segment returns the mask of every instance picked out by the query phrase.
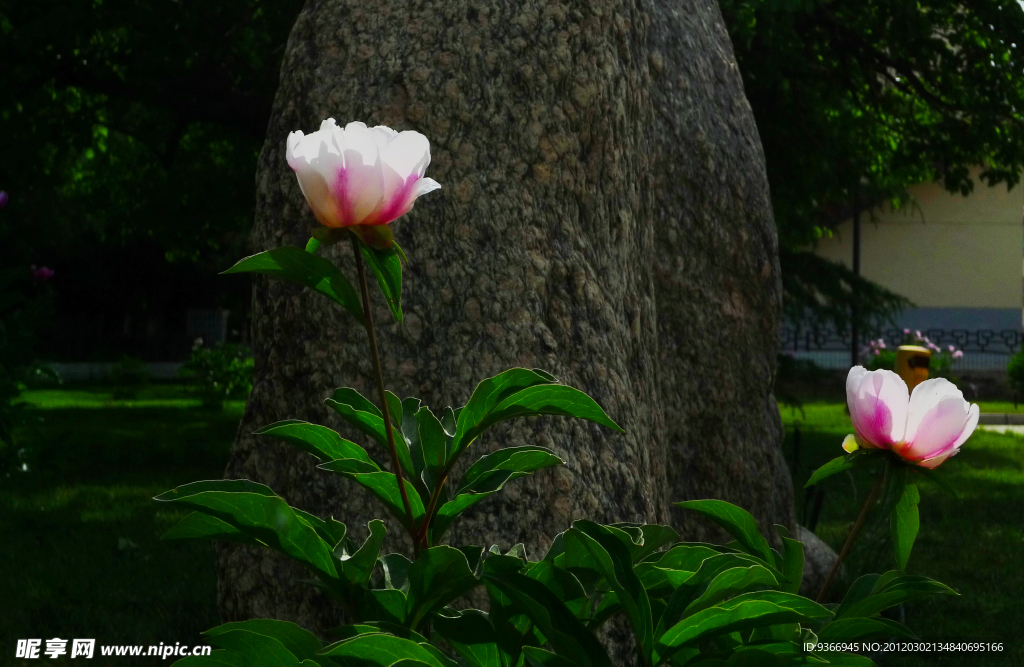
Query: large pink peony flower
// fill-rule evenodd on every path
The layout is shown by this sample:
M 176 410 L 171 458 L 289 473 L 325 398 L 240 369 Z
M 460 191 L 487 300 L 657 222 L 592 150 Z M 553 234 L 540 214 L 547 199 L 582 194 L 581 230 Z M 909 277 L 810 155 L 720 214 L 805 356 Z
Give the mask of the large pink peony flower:
M 342 130 L 332 118 L 323 121 L 319 131 L 306 136 L 300 130 L 290 133 L 287 140 L 287 158 L 289 166 L 295 171 L 301 189 L 319 223 L 331 228 L 386 225 L 409 211 L 418 196 L 440 188 L 440 184 L 423 176 L 430 161 L 429 141 L 421 134 L 414 131 L 397 132 L 385 126 L 370 128 L 360 122 L 351 122 Z
M 908 393 L 907 385 L 896 373 L 886 370 L 868 371 L 859 365 L 850 370 L 847 381 L 847 397 L 857 446 L 889 449 L 909 462 L 932 469 L 957 452 L 978 425 L 979 407 L 964 400 L 962 392 L 950 382 L 942 378 L 929 379 L 916 386 L 912 394 Z M 843 448 L 852 450 L 849 437 Z

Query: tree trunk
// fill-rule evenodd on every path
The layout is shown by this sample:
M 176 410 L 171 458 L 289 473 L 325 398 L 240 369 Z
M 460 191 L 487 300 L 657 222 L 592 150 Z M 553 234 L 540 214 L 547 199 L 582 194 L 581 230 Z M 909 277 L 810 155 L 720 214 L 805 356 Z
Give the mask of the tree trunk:
M 760 143 L 719 11 L 715 2 L 628 0 L 533 0 L 355 1 L 309 0 L 292 30 L 259 169 L 254 251 L 305 243 L 315 222 L 285 160 L 285 138 L 291 130 L 313 131 L 326 116 L 420 131 L 431 140 L 433 161 L 427 173 L 443 185 L 392 227 L 412 263 L 404 272 L 404 324 L 396 325 L 375 291 L 386 384 L 400 396 L 416 395 L 433 407 L 464 405 L 478 381 L 514 366 L 540 367 L 592 395 L 627 432 L 621 435 L 588 423 L 549 416 L 501 425 L 475 445 L 467 463 L 500 446 L 535 444 L 553 448 L 568 464 L 510 484 L 455 525 L 449 542 L 509 547 L 523 541 L 534 558 L 573 520 L 672 522 L 687 540 L 717 539 L 710 526 L 671 509 L 674 501 L 707 497 L 728 499 L 755 513 L 763 526 L 793 523 L 790 479 L 780 453 L 781 425 L 772 392 L 781 293 L 775 233 Z M 258 277 L 253 290 L 253 338 L 257 377 L 225 475 L 265 482 L 296 507 L 341 519 L 360 540 L 370 518 L 386 518 L 382 507 L 360 488 L 314 468 L 313 459 L 286 445 L 250 435 L 260 426 L 291 417 L 326 424 L 361 443 L 321 402 L 335 387 L 352 386 L 375 401 L 365 332 L 325 298 L 279 281 Z M 328 600 L 300 581 L 306 574 L 272 553 L 232 545 L 220 547 L 220 604 L 225 621 L 275 615 L 321 632 L 341 619 Z M 349 246 L 341 243 L 325 253 L 354 277 Z M 404 549 L 397 523 L 388 519 L 391 549 Z

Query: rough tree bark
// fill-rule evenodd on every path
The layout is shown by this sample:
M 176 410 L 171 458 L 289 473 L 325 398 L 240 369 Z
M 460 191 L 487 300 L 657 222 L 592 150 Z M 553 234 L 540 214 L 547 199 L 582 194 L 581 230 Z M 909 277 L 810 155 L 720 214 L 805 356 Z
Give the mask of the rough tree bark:
M 420 131 L 431 140 L 433 162 L 427 173 L 444 185 L 393 226 L 412 263 L 405 271 L 404 325 L 394 325 L 381 299 L 376 307 L 388 386 L 401 396 L 416 395 L 432 406 L 462 405 L 478 381 L 512 366 L 541 367 L 590 394 L 628 431 L 623 436 L 580 421 L 541 417 L 505 425 L 474 446 L 470 460 L 501 445 L 541 444 L 557 451 L 569 465 L 516 482 L 457 524 L 449 541 L 507 547 L 522 540 L 534 556 L 575 518 L 671 522 L 689 539 L 716 538 L 709 526 L 670 509 L 673 501 L 704 497 L 724 498 L 748 509 L 763 523 L 792 525 L 791 486 L 780 452 L 782 430 L 772 391 L 780 294 L 777 245 L 759 139 L 716 2 L 706 0 L 375 0 L 309 0 L 292 30 L 259 171 L 254 250 L 304 243 L 314 223 L 285 159 L 285 137 L 291 129 L 315 130 L 326 116 Z M 361 540 L 368 520 L 385 514 L 363 490 L 314 469 L 312 458 L 285 445 L 250 435 L 259 426 L 290 417 L 346 428 L 321 402 L 337 386 L 351 386 L 373 398 L 365 332 L 323 298 L 278 281 L 256 278 L 253 295 L 253 335 L 257 377 L 225 474 L 265 482 L 297 507 L 342 519 Z M 304 573 L 269 552 L 224 545 L 220 550 L 220 604 L 225 621 L 276 615 L 319 631 L 340 620 L 328 602 L 301 582 Z M 341 243 L 327 253 L 353 275 L 349 247 Z

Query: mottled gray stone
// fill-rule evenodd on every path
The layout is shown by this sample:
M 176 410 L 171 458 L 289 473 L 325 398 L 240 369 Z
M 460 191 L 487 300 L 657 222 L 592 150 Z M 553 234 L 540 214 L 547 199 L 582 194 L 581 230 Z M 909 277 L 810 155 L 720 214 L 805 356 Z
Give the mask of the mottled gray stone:
M 463 405 L 478 381 L 512 366 L 541 367 L 591 394 L 627 431 L 624 436 L 586 422 L 544 417 L 502 425 L 475 445 L 470 459 L 501 446 L 536 444 L 553 448 L 569 464 L 511 484 L 505 492 L 478 505 L 451 533 L 452 542 L 508 546 L 523 540 L 535 556 L 574 519 L 671 522 L 689 539 L 720 538 L 709 525 L 670 509 L 673 501 L 704 497 L 726 498 L 754 512 L 765 531 L 772 522 L 792 526 L 791 484 L 778 448 L 783 431 L 771 392 L 781 291 L 776 240 L 759 139 L 715 2 L 627 0 L 420 0 L 309 0 L 293 28 L 258 173 L 254 250 L 304 243 L 314 222 L 285 159 L 285 138 L 291 129 L 315 130 L 327 116 L 420 131 L 431 140 L 433 162 L 428 172 L 444 189 L 426 196 L 393 228 L 412 261 L 404 276 L 405 324 L 394 325 L 380 299 L 376 309 L 387 384 L 400 395 L 417 395 L 433 406 Z M 266 482 L 295 506 L 343 519 L 357 536 L 384 510 L 361 489 L 315 470 L 312 459 L 285 445 L 251 436 L 252 430 L 279 419 L 296 418 L 328 424 L 361 441 L 320 403 L 337 386 L 351 386 L 373 398 L 365 332 L 320 296 L 280 282 L 257 277 L 253 294 L 253 334 L 257 379 L 225 475 Z M 273 555 L 234 545 L 220 547 L 220 605 L 225 621 L 272 614 L 320 631 L 340 620 L 332 605 L 298 580 L 305 574 Z M 354 276 L 347 245 L 327 252 Z M 391 520 L 390 548 L 403 548 Z
M 837 557 L 837 553 L 827 544 L 803 526 L 797 525 L 796 538 L 804 544 L 804 570 L 799 594 L 812 598 L 816 597 L 822 586 L 829 570 Z M 831 593 L 833 597 L 837 594 L 839 586 L 832 586 Z M 840 573 L 843 571 L 841 566 Z

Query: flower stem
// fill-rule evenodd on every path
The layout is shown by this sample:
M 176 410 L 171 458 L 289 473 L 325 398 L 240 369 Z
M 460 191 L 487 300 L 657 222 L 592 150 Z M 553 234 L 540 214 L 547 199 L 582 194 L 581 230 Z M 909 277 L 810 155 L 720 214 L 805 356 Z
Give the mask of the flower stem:
M 358 275 L 365 319 L 370 345 L 371 356 L 373 363 L 387 441 L 389 446 L 393 471 L 397 479 L 400 493 L 407 519 L 407 531 L 413 539 L 414 550 L 418 556 L 417 531 L 396 447 L 386 394 L 369 296 L 367 279 L 357 237 L 353 234 L 351 239 Z
M 840 552 L 829 571 L 815 601 L 820 603 L 824 600 L 834 579 L 837 574 L 842 563 L 847 556 L 864 524 L 871 509 L 877 500 L 881 492 L 884 476 L 880 474 L 868 495 L 854 524 Z

